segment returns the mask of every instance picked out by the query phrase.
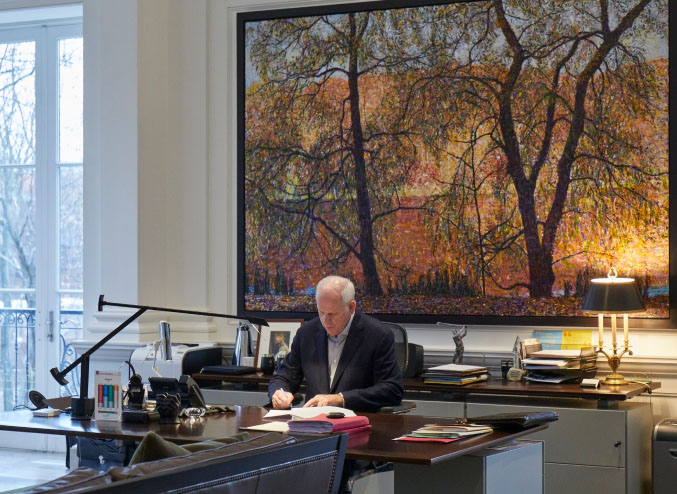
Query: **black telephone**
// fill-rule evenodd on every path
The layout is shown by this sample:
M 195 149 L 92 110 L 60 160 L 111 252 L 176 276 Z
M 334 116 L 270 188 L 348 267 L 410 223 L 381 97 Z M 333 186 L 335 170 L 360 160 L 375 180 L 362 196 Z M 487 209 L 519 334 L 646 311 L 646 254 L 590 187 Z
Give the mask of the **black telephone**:
M 179 380 L 172 378 L 150 377 L 149 380 L 154 396 L 164 393 L 180 395 L 181 401 L 182 408 L 189 407 L 199 407 L 206 408 L 206 404 L 202 394 L 195 380 L 190 375 L 181 375 Z
M 194 407 L 207 408 L 204 398 L 198 385 L 192 377 L 187 375 L 181 375 L 179 379 L 179 384 L 182 394 L 187 394 L 190 407 Z

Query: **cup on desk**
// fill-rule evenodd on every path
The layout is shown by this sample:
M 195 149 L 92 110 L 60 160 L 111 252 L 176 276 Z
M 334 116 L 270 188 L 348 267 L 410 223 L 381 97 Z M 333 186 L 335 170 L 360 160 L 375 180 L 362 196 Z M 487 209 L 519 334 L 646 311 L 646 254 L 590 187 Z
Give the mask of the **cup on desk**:
M 272 354 L 264 354 L 261 358 L 261 369 L 264 374 L 272 374 L 275 369 L 275 356 Z
M 284 362 L 285 358 L 286 358 L 286 354 L 280 354 L 277 356 L 276 365 L 276 370 L 280 371 L 279 370 Z
M 513 359 L 504 359 L 506 360 L 501 360 L 501 367 L 502 379 L 505 380 L 507 379 L 507 375 L 510 368 L 512 367 L 513 363 Z

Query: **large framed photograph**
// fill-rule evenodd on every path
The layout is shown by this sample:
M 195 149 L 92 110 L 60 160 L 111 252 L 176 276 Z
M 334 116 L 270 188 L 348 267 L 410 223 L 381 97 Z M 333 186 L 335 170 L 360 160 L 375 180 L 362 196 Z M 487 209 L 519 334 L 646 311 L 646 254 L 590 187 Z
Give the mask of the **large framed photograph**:
M 261 357 L 266 354 L 272 354 L 277 362 L 277 357 L 284 356 L 289 353 L 296 332 L 304 322 L 303 320 L 294 319 L 269 321 L 268 319 L 269 327 L 262 326 L 259 333 L 256 351 L 256 368 L 261 369 Z
M 588 0 L 555 2 L 498 0 L 427 1 L 394 0 L 238 13 L 238 309 L 264 318 L 311 317 L 315 313 L 314 286 L 326 274 L 340 274 L 355 281 L 360 308 L 383 319 L 412 323 L 446 322 L 471 324 L 593 326 L 596 318 L 581 311 L 592 278 L 605 277 L 612 266 L 638 283 L 647 311 L 633 315 L 633 327 L 677 327 L 673 281 L 677 277 L 675 206 L 669 200 L 674 184 L 669 148 L 677 127 L 667 125 L 674 112 L 670 99 L 670 56 L 675 36 L 667 29 L 677 13 L 677 3 L 666 0 Z

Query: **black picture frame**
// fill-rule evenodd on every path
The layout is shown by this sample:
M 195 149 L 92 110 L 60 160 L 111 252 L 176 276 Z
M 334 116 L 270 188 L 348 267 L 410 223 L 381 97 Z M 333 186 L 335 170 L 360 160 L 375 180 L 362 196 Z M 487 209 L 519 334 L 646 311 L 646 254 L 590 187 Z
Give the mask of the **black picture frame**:
M 243 12 L 237 15 L 237 158 L 238 181 L 237 240 L 237 312 L 267 319 L 310 319 L 317 314 L 313 311 L 250 310 L 246 305 L 245 295 L 248 288 L 246 284 L 245 180 L 245 87 L 246 61 L 245 46 L 246 24 L 253 21 L 379 10 L 485 1 L 481 0 L 453 0 L 443 1 L 409 0 L 389 0 L 373 2 L 321 5 L 309 7 Z M 399 313 L 377 312 L 376 316 L 383 320 L 415 324 L 426 324 L 440 322 L 477 325 L 571 327 L 595 327 L 597 322 L 595 316 L 532 316 Z M 674 294 L 677 281 L 677 247 L 674 224 L 677 213 L 675 201 L 670 201 L 669 209 L 669 317 L 657 318 L 631 317 L 631 328 L 662 329 L 677 329 L 677 301 Z M 676 166 L 673 150 L 669 148 L 669 195 L 676 198 L 675 172 Z M 675 36 L 673 29 L 677 6 L 669 2 L 669 52 L 672 53 L 675 45 Z M 669 91 L 669 119 L 676 119 L 675 92 Z M 669 80 L 677 80 L 674 64 L 669 64 Z M 673 142 L 675 137 L 675 125 L 669 127 L 668 142 Z

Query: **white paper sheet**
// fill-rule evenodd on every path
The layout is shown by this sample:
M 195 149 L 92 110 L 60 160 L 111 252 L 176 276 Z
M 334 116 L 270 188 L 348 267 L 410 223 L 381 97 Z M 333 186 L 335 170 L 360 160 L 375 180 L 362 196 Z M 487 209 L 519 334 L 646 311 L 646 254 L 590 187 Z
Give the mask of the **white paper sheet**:
M 479 366 L 456 364 L 453 363 L 432 367 L 426 370 L 431 371 L 446 371 L 463 373 L 464 372 L 474 372 L 484 370 L 487 368 L 485 367 Z
M 250 430 L 288 433 L 289 429 L 287 422 L 283 421 L 272 421 L 253 426 L 245 427 L 242 429 Z
M 332 406 L 321 407 L 293 408 L 289 410 L 271 410 L 263 417 L 267 419 L 271 419 L 288 417 L 295 418 L 301 418 L 305 419 L 314 417 L 320 414 L 326 414 L 332 412 L 338 412 L 343 413 L 345 417 L 354 417 L 355 413 L 351 410 L 345 408 Z

